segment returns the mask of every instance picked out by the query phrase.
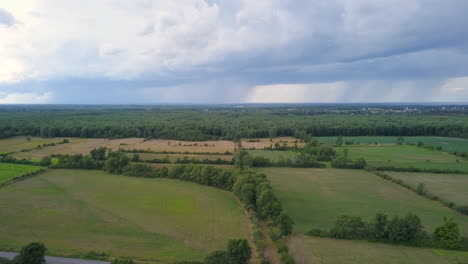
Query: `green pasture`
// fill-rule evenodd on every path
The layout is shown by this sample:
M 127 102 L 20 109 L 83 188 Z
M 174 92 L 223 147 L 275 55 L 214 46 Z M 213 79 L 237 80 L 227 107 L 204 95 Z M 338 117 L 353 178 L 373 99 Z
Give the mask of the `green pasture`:
M 349 146 L 336 148 L 338 153 L 343 154 L 344 149 L 348 149 L 349 156 L 351 159 L 360 158 L 365 158 L 369 165 L 374 166 L 384 166 L 405 167 L 403 168 L 411 167 L 423 169 L 457 170 L 468 172 L 468 160 L 443 152 L 421 148 L 420 147 L 404 145 L 394 145 L 392 146 Z
M 394 172 L 384 172 L 387 174 L 396 179 L 400 179 L 416 188 L 420 183 L 424 183 L 427 190 L 430 194 L 436 195 L 443 199 L 456 203 L 458 205 L 463 205 L 468 206 L 468 175 L 456 174 L 442 174 L 420 173 Z
M 393 245 L 361 241 L 341 240 L 325 238 L 317 238 L 301 235 L 292 237 L 289 241 L 289 248 L 291 253 L 294 257 L 297 264 L 308 264 L 312 263 L 329 264 L 367 264 L 371 263 L 386 264 L 457 264 L 468 263 L 468 252 L 439 250 L 423 248 L 408 247 L 397 245 Z
M 16 164 L 0 163 L 0 183 L 8 181 L 17 177 L 18 177 L 31 173 L 35 172 L 43 168 L 38 166 L 24 165 Z
M 253 156 L 259 156 L 270 159 L 272 161 L 277 161 L 282 159 L 292 159 L 294 158 L 296 154 L 294 152 L 290 151 L 281 151 L 263 150 L 247 150 L 247 152 Z
M 102 171 L 68 170 L 54 170 L 24 181 L 0 189 L 0 235 L 0 248 L 17 250 L 23 245 L 33 241 L 42 241 L 48 246 L 50 254 L 67 255 L 79 253 L 83 254 L 92 250 L 108 252 L 112 256 L 126 256 L 138 260 L 145 260 L 155 263 L 171 263 L 177 260 L 200 260 L 210 251 L 223 249 L 230 238 L 249 238 L 248 219 L 232 193 L 192 183 L 169 179 L 155 179 L 135 178 L 108 174 Z
M 419 136 L 414 137 L 403 137 L 405 143 L 417 144 L 420 141 L 424 143 L 424 146 L 442 147 L 442 150 L 450 152 L 456 151 L 459 152 L 468 152 L 468 139 L 456 138 L 441 137 Z M 347 141 L 352 142 L 355 144 L 365 145 L 384 144 L 397 144 L 397 137 L 391 136 L 357 136 L 355 137 L 343 137 L 343 144 Z M 322 141 L 331 144 L 335 144 L 337 137 L 318 137 L 318 139 Z
M 464 236 L 468 236 L 468 217 L 460 214 L 435 202 L 421 196 L 398 185 L 385 180 L 369 172 L 358 170 L 322 169 L 268 168 L 262 170 L 272 182 L 274 189 L 287 211 L 296 223 L 295 232 L 303 233 L 315 228 L 328 229 L 332 227 L 334 222 L 338 216 L 343 214 L 359 216 L 366 220 L 370 219 L 379 211 L 385 211 L 389 216 L 398 215 L 403 216 L 409 213 L 414 213 L 421 218 L 426 231 L 432 232 L 438 226 L 442 224 L 444 217 L 453 218 L 460 224 L 461 231 Z
M 4 154 L 14 152 L 19 152 L 23 150 L 28 150 L 33 149 L 40 145 L 60 142 L 64 138 L 48 138 L 34 137 L 30 137 L 30 142 L 23 136 L 19 137 L 15 137 L 4 139 L 0 139 L 0 153 Z

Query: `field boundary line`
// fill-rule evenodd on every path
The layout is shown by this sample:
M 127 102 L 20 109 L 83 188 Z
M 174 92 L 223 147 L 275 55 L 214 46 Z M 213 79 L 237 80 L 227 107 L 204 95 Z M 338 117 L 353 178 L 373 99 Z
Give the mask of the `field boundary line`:
M 49 171 L 49 169 L 45 168 L 43 168 L 37 171 L 20 176 L 14 178 L 4 182 L 0 183 L 0 188 L 2 188 L 4 187 L 15 183 L 21 181 L 28 179 L 43 173 L 47 171 Z
M 454 202 L 450 201 L 440 197 L 438 195 L 434 195 L 427 192 L 426 192 L 422 194 L 418 192 L 416 188 L 413 187 L 409 184 L 400 179 L 396 179 L 385 173 L 373 170 L 369 171 L 371 172 L 375 175 L 387 181 L 389 181 L 400 186 L 417 194 L 418 195 L 423 197 L 427 199 L 438 203 L 462 215 L 467 216 L 468 216 L 468 210 L 466 209 L 461 209 L 464 208 L 468 208 L 468 206 L 466 205 L 462 205 L 456 206 L 458 205 Z

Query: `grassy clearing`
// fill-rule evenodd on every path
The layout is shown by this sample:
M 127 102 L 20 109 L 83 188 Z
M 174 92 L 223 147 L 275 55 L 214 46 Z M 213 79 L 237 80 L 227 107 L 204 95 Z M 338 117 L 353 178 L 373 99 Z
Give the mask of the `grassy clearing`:
M 6 182 L 17 177 L 18 177 L 38 171 L 43 168 L 38 166 L 24 165 L 14 164 L 0 163 L 0 183 Z
M 275 143 L 279 143 L 282 147 L 284 143 L 285 144 L 290 147 L 292 147 L 296 144 L 300 147 L 302 147 L 306 144 L 300 140 L 296 138 L 290 137 L 279 137 L 275 138 L 245 138 L 241 140 L 241 142 L 242 148 L 247 149 L 263 149 L 266 147 L 274 147 Z
M 392 172 L 384 172 L 387 174 L 396 179 L 400 179 L 416 188 L 420 183 L 424 183 L 429 193 L 436 195 L 444 199 L 449 201 L 454 202 L 458 205 L 468 205 L 468 175 L 450 174 L 442 174 L 420 173 Z
M 360 216 L 367 220 L 374 216 L 380 209 L 390 215 L 398 215 L 403 216 L 410 212 L 416 214 L 421 218 L 426 230 L 431 232 L 438 226 L 443 223 L 443 216 L 455 219 L 460 225 L 461 231 L 464 236 L 468 236 L 468 217 L 460 214 L 435 202 L 420 196 L 413 192 L 402 187 L 382 179 L 368 172 L 357 170 L 315 169 L 273 168 L 261 170 L 266 173 L 285 208 L 296 223 L 295 231 L 302 233 L 306 232 L 313 228 L 330 229 L 338 216 L 344 214 Z
M 254 156 L 261 156 L 269 159 L 273 161 L 277 161 L 281 159 L 281 157 L 285 159 L 287 158 L 292 159 L 294 158 L 295 154 L 294 152 L 290 151 L 280 151 L 262 150 L 248 150 L 249 154 L 253 155 Z
M 350 158 L 365 158 L 370 165 L 377 166 L 390 166 L 408 168 L 406 167 L 411 167 L 423 169 L 459 170 L 468 172 L 468 161 L 453 155 L 443 152 L 421 148 L 413 146 L 401 145 L 396 145 L 392 146 L 350 146 L 337 148 L 338 153 L 342 153 L 344 149 L 348 149 Z
M 36 148 L 39 145 L 47 144 L 52 143 L 57 143 L 63 140 L 63 138 L 46 138 L 34 137 L 30 137 L 30 141 L 27 140 L 26 137 L 12 137 L 14 138 L 0 139 L 0 154 L 5 154 L 13 152 L 19 152 L 23 150 L 27 150 Z
M 146 259 L 161 263 L 166 263 L 176 260 L 200 260 L 210 251 L 224 248 L 228 238 L 248 238 L 248 220 L 239 204 L 231 193 L 208 187 L 186 182 L 168 179 L 155 179 L 135 178 L 111 175 L 101 171 L 66 170 L 55 170 L 16 184 L 0 189 L 0 218 L 3 222 L 0 226 L 0 248 L 10 248 L 17 249 L 28 242 L 38 240 L 46 243 L 52 254 L 62 254 L 85 253 L 92 250 L 109 252 L 112 256 L 126 256 L 141 260 Z
M 424 142 L 424 146 L 441 147 L 443 150 L 451 152 L 453 151 L 462 152 L 468 152 L 468 139 L 457 138 L 437 137 L 420 136 L 418 137 L 404 137 L 404 143 L 410 143 L 417 144 L 419 141 Z M 359 136 L 357 137 L 343 137 L 343 142 L 349 141 L 355 144 L 367 145 L 372 144 L 396 144 L 397 142 L 396 137 L 390 136 Z M 318 139 L 325 142 L 332 144 L 336 142 L 336 137 L 319 137 Z
M 392 245 L 362 241 L 339 240 L 324 238 L 317 238 L 300 235 L 292 237 L 289 242 L 289 248 L 295 259 L 297 264 L 308 264 L 313 263 L 322 264 L 366 264 L 370 263 L 389 264 L 398 264 L 402 263 L 409 264 L 455 264 L 468 263 L 468 252 L 438 250 Z

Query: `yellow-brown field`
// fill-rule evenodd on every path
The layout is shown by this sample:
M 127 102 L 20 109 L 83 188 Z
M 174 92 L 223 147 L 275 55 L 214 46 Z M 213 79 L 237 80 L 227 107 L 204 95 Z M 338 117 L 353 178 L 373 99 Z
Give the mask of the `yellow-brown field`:
M 241 144 L 242 148 L 249 149 L 263 149 L 267 147 L 274 147 L 275 143 L 279 143 L 281 147 L 285 144 L 289 147 L 293 147 L 296 143 L 298 147 L 302 147 L 306 144 L 300 140 L 296 138 L 290 137 L 278 137 L 276 138 L 258 138 L 254 139 L 252 138 L 245 138 L 241 140 Z

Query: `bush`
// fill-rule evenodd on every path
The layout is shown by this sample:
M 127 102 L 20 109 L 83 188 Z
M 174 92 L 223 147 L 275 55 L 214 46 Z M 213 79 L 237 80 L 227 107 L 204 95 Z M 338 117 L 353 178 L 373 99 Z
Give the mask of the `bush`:
M 310 236 L 321 237 L 328 237 L 329 235 L 327 231 L 326 230 L 316 229 L 313 229 L 309 230 L 306 234 Z
M 225 251 L 215 251 L 211 253 L 205 258 L 205 264 L 217 264 L 224 263 L 228 264 L 231 263 L 230 260 L 229 254 Z
M 227 255 L 229 256 L 230 262 L 232 264 L 244 264 L 248 262 L 251 256 L 251 249 L 247 240 L 245 239 L 232 239 L 228 241 L 227 250 Z
M 335 225 L 330 231 L 330 236 L 332 237 L 344 239 L 361 239 L 367 237 L 367 229 L 366 224 L 360 217 L 343 215 L 336 220 Z
M 405 218 L 400 218 L 396 216 L 390 221 L 388 225 L 389 239 L 394 242 L 399 243 L 410 243 L 414 244 L 419 240 L 425 235 L 423 229 L 420 218 L 415 215 L 411 213 L 404 217 Z
M 134 261 L 128 258 L 122 257 L 120 257 L 115 259 L 110 263 L 113 264 L 134 264 Z
M 447 219 L 445 219 L 445 223 L 441 226 L 436 228 L 433 235 L 435 244 L 439 247 L 446 249 L 458 249 L 461 245 L 462 240 L 458 224 L 452 220 L 447 221 Z
M 33 242 L 26 246 L 21 249 L 20 254 L 15 257 L 13 262 L 15 263 L 24 264 L 45 264 L 45 253 L 47 249 L 46 248 L 44 244 L 36 242 Z
M 11 264 L 14 262 L 9 259 L 2 257 L 0 257 L 0 264 Z

